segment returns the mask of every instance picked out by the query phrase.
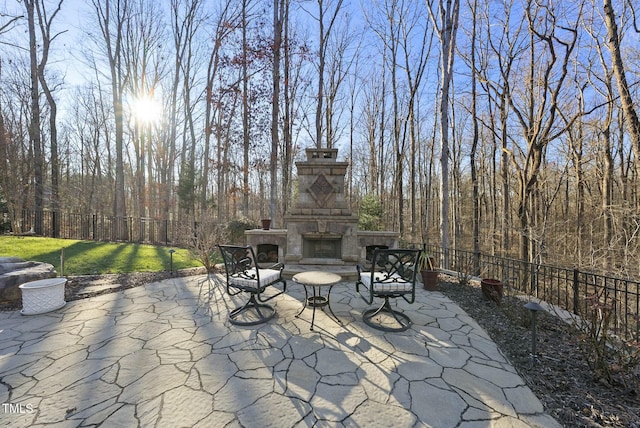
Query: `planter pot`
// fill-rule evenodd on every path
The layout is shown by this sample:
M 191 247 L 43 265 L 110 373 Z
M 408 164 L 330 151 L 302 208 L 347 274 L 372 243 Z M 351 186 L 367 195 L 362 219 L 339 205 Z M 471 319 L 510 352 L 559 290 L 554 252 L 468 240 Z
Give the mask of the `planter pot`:
M 271 223 L 271 219 L 262 219 L 261 221 L 263 230 L 269 230 L 270 228 Z
M 421 272 L 423 283 L 424 290 L 435 291 L 437 287 L 438 275 L 438 271 L 423 270 Z
M 64 299 L 65 286 L 67 279 L 63 277 L 57 277 L 28 282 L 19 286 L 22 292 L 22 300 L 23 308 L 20 314 L 27 315 L 34 315 L 46 313 L 63 307 L 66 303 Z
M 435 257 L 431 256 L 429 256 L 430 262 L 433 269 L 437 269 L 438 267 L 436 265 L 436 261 Z
M 495 279 L 486 278 L 481 280 L 481 289 L 484 297 L 500 305 L 503 295 L 503 285 L 502 281 Z

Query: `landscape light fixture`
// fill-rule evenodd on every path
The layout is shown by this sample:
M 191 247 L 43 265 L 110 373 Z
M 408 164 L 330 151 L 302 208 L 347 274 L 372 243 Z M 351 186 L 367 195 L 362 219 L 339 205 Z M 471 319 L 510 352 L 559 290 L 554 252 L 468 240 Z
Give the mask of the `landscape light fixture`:
M 537 313 L 545 310 L 542 306 L 536 302 L 530 301 L 523 306 L 530 311 L 532 319 L 531 330 L 531 339 L 532 343 L 531 345 L 530 362 L 532 366 L 537 360 L 536 347 L 536 323 Z
M 170 272 L 172 276 L 173 274 L 173 254 L 175 251 L 174 249 L 170 249 L 169 251 L 170 257 Z

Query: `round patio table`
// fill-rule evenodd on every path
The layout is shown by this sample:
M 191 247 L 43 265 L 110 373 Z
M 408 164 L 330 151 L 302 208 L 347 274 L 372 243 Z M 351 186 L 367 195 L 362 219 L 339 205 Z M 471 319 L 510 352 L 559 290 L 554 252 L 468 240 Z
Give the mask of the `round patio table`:
M 294 275 L 292 279 L 303 286 L 305 291 L 305 298 L 303 307 L 296 316 L 297 317 L 308 307 L 312 307 L 312 318 L 310 330 L 314 331 L 315 312 L 317 307 L 322 309 L 326 306 L 334 320 L 340 324 L 342 323 L 333 312 L 330 305 L 330 293 L 333 286 L 342 280 L 341 276 L 333 273 L 320 271 L 306 271 Z M 320 289 L 323 287 L 328 287 L 326 296 L 321 296 Z M 309 296 L 307 287 L 311 287 L 313 296 Z

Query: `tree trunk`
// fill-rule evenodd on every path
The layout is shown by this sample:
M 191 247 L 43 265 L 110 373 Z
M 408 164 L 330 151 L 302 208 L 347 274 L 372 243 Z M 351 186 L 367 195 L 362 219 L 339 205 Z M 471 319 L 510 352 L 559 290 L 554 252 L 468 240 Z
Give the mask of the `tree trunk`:
M 439 103 L 440 125 L 440 161 L 441 177 L 439 193 L 440 199 L 440 231 L 441 245 L 444 250 L 443 269 L 448 267 L 448 249 L 450 244 L 449 231 L 449 144 L 449 114 L 450 92 L 455 54 L 456 36 L 459 17 L 459 0 L 439 0 L 438 19 L 430 4 L 429 10 L 432 20 L 437 30 L 441 48 L 440 63 L 441 85 Z
M 616 15 L 613 9 L 611 0 L 604 0 L 604 6 L 605 22 L 608 34 L 608 47 L 612 56 L 612 67 L 615 74 L 623 110 L 625 115 L 625 123 L 627 124 L 630 138 L 635 157 L 635 163 L 636 173 L 640 175 L 640 120 L 634 106 L 626 76 L 624 64 L 622 58 L 618 28 L 616 22 Z
M 45 68 L 48 62 L 51 41 L 58 35 L 51 36 L 51 23 L 60 10 L 63 0 L 59 0 L 57 7 L 50 17 L 45 15 L 45 9 L 44 4 L 36 3 L 36 7 L 42 40 L 42 56 L 38 68 L 38 77 L 49 106 L 49 123 L 51 163 L 51 209 L 53 217 L 52 220 L 52 237 L 58 237 L 60 232 L 59 205 L 59 181 L 60 171 L 58 151 L 57 124 L 57 105 L 47 81 L 45 74 Z
M 128 240 L 128 227 L 126 219 L 126 202 L 124 168 L 124 125 L 123 96 L 126 78 L 123 68 L 123 42 L 125 28 L 129 19 L 130 11 L 128 1 L 118 2 L 114 6 L 110 0 L 92 0 L 93 7 L 96 12 L 101 35 L 104 39 L 109 68 L 115 128 L 115 184 L 113 204 L 114 225 L 112 239 L 117 240 Z
M 294 115 L 293 109 L 294 101 L 291 96 L 291 49 L 289 37 L 290 24 L 289 17 L 289 10 L 290 0 L 285 0 L 282 13 L 283 17 L 284 45 L 284 59 L 283 63 L 284 69 L 283 93 L 284 97 L 283 144 L 283 149 L 281 169 L 282 173 L 282 212 L 287 214 L 292 193 L 291 189 L 292 175 L 292 154 L 293 148 L 291 120 Z
M 285 0 L 273 0 L 273 28 L 274 32 L 273 53 L 272 90 L 271 142 L 270 165 L 269 164 L 270 176 L 270 184 L 269 216 L 274 227 L 278 227 L 277 210 L 277 183 L 279 136 L 278 130 L 279 126 L 280 80 L 280 69 L 283 17 Z
M 480 276 L 480 266 L 479 262 L 480 248 L 479 231 L 480 217 L 479 185 L 478 181 L 476 160 L 479 137 L 479 125 L 477 109 L 477 79 L 476 56 L 476 22 L 474 19 L 472 23 L 471 48 L 471 56 L 470 60 L 472 69 L 471 72 L 471 111 L 473 124 L 472 145 L 470 155 L 470 164 L 472 188 L 472 201 L 473 205 L 472 220 L 472 237 L 474 257 L 473 266 L 473 275 Z M 475 17 L 477 13 L 477 0 L 474 0 L 472 6 L 472 13 Z
M 319 13 L 319 17 L 318 21 L 319 25 L 319 31 L 318 35 L 319 39 L 319 44 L 318 49 L 319 53 L 318 58 L 318 84 L 316 106 L 315 128 L 316 148 L 322 148 L 322 124 L 323 116 L 324 86 L 325 51 L 326 37 L 324 31 L 324 0 L 318 0 Z
M 248 73 L 247 54 L 248 49 L 247 32 L 247 14 L 248 0 L 243 0 L 242 7 L 242 98 L 243 147 L 243 164 L 242 168 L 243 172 L 242 204 L 242 213 L 244 217 L 249 217 L 249 156 L 250 136 L 249 132 L 250 124 L 250 116 L 249 118 L 250 108 L 248 98 L 249 85 L 248 84 L 249 77 Z
M 25 0 L 25 5 L 27 9 L 29 40 L 31 96 L 31 105 L 29 129 L 29 133 L 30 145 L 33 150 L 34 182 L 34 204 L 33 208 L 35 213 L 34 232 L 38 235 L 43 234 L 43 220 L 42 213 L 43 209 L 44 167 L 43 151 L 40 131 L 39 77 L 38 73 L 37 46 L 38 43 L 35 30 L 35 0 Z

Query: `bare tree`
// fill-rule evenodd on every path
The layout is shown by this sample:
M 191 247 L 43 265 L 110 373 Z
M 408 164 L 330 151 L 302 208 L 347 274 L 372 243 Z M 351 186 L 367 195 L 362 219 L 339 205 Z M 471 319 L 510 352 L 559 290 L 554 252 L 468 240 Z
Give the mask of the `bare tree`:
M 608 47 L 612 56 L 612 69 L 617 81 L 618 89 L 632 145 L 636 160 L 636 170 L 640 175 L 640 143 L 640 121 L 631 96 L 625 71 L 625 67 L 622 56 L 620 42 L 620 35 L 616 19 L 616 13 L 613 8 L 612 0 L 603 0 L 604 16 L 607 32 Z
M 364 176 L 361 184 L 363 195 L 371 195 L 380 196 L 383 183 L 379 159 L 379 154 L 383 149 L 379 143 L 381 139 L 378 134 L 383 128 L 380 123 L 383 117 L 382 111 L 384 106 L 384 77 L 379 76 L 372 72 L 370 78 L 363 81 L 363 103 L 362 120 L 364 128 L 362 131 L 364 139 L 367 145 L 364 158 L 365 162 L 355 162 L 352 168 L 358 168 L 364 172 Z
M 566 126 L 557 128 L 557 122 L 560 118 L 562 97 L 568 74 L 568 68 L 578 36 L 577 23 L 561 24 L 556 21 L 556 11 L 546 7 L 535 5 L 531 1 L 525 11 L 529 34 L 528 57 L 528 77 L 525 81 L 527 95 L 518 101 L 513 90 L 508 93 L 509 104 L 520 124 L 527 147 L 526 155 L 521 166 L 514 162 L 516 158 L 510 153 L 512 163 L 518 171 L 518 215 L 521 231 L 521 255 L 522 260 L 535 261 L 540 254 L 534 243 L 535 207 L 534 196 L 538 190 L 540 169 L 547 145 L 568 130 L 583 111 L 576 112 L 571 118 L 566 120 Z M 536 47 L 538 41 L 544 50 L 539 52 Z M 559 32 L 566 32 L 566 40 L 561 36 Z M 539 25 L 541 17 L 545 25 Z M 556 56 L 559 47 L 561 56 Z
M 477 22 L 481 16 L 478 9 L 478 0 L 468 0 L 469 12 L 474 19 L 472 20 L 469 38 L 470 40 L 469 57 L 466 59 L 471 70 L 471 104 L 470 109 L 472 124 L 472 133 L 471 137 L 472 141 L 470 152 L 470 170 L 472 189 L 472 243 L 474 255 L 474 262 L 473 271 L 474 275 L 480 275 L 479 266 L 480 242 L 480 205 L 478 169 L 477 163 L 478 147 L 480 136 L 480 125 L 478 109 L 478 76 L 483 65 L 477 63 L 482 60 L 477 58 L 479 56 L 477 52 L 478 37 Z
M 242 198 L 242 212 L 243 216 L 248 217 L 249 213 L 249 159 L 250 137 L 250 119 L 249 88 L 248 51 L 249 45 L 247 31 L 248 31 L 249 9 L 252 0 L 242 0 L 241 19 L 242 47 L 241 54 L 242 58 L 241 63 L 242 101 L 242 130 L 243 140 Z
M 33 151 L 34 173 L 34 208 L 35 214 L 34 231 L 37 235 L 41 235 L 43 230 L 43 220 L 42 216 L 45 172 L 44 171 L 44 157 L 41 136 L 40 119 L 41 113 L 40 106 L 40 102 L 38 58 L 38 41 L 36 33 L 36 0 L 25 0 L 25 5 L 27 14 L 29 41 L 30 75 L 31 89 L 31 95 L 29 131 L 30 145 Z
M 403 121 L 403 135 L 408 135 L 409 143 L 408 159 L 409 163 L 410 190 L 409 195 L 410 213 L 409 232 L 412 236 L 416 236 L 416 225 L 419 224 L 417 216 L 416 203 L 417 199 L 416 182 L 418 171 L 416 164 L 418 159 L 419 131 L 418 111 L 417 107 L 418 101 L 418 95 L 431 53 L 433 38 L 433 29 L 426 25 L 427 20 L 422 20 L 419 14 L 415 14 L 414 19 L 406 21 L 402 32 L 401 45 L 404 56 L 403 61 L 403 68 L 405 72 L 409 98 L 407 103 L 406 116 Z M 417 55 L 413 50 L 413 44 L 411 40 L 415 31 L 421 31 L 421 41 L 418 45 Z M 418 22 L 424 22 L 423 27 L 418 27 Z M 404 226 L 399 230 L 404 233 Z M 402 219 L 399 224 L 403 225 Z M 403 198 L 400 198 L 401 204 Z M 410 11 L 407 15 L 411 15 Z
M 72 113 L 73 124 L 70 132 L 74 135 L 77 146 L 72 150 L 80 154 L 80 162 L 75 167 L 70 165 L 66 169 L 68 174 L 78 178 L 79 182 L 72 182 L 69 177 L 64 187 L 71 190 L 66 199 L 67 205 L 76 206 L 81 213 L 106 213 L 111 193 L 110 179 L 108 175 L 109 165 L 108 135 L 112 132 L 112 122 L 108 121 L 107 104 L 103 97 L 99 80 L 96 87 L 86 86 L 77 88 L 75 94 L 76 103 Z M 83 195 L 77 200 L 71 198 L 77 195 Z
M 166 201 L 164 205 L 167 210 L 171 186 L 174 176 L 173 159 L 176 154 L 177 129 L 179 125 L 178 116 L 179 97 L 181 93 L 184 117 L 183 125 L 184 131 L 182 137 L 183 143 L 180 149 L 180 172 L 178 180 L 178 194 L 180 207 L 186 212 L 187 216 L 195 212 L 196 199 L 196 145 L 198 140 L 194 115 L 194 103 L 192 99 L 192 92 L 195 86 L 194 79 L 196 72 L 195 38 L 203 20 L 202 11 L 203 4 L 201 0 L 171 0 L 172 19 L 171 23 L 174 54 L 173 77 L 170 89 L 169 119 L 169 127 L 164 144 L 169 153 L 162 177 L 164 184 L 161 200 Z M 201 190 L 206 196 L 206 187 Z
M 318 38 L 318 54 L 317 75 L 318 77 L 317 86 L 315 122 L 315 143 L 317 148 L 323 147 L 323 141 L 326 137 L 325 143 L 327 148 L 331 148 L 332 144 L 330 137 L 323 132 L 323 121 L 325 117 L 325 108 L 324 104 L 325 96 L 325 72 L 326 62 L 329 55 L 330 39 L 335 25 L 343 5 L 343 0 L 315 0 L 318 7 L 317 15 L 309 14 L 318 22 L 318 28 L 317 32 Z
M 62 32 L 57 33 L 52 35 L 51 31 L 52 23 L 60 11 L 64 0 L 59 0 L 56 6 L 50 16 L 47 9 L 45 0 L 39 0 L 35 5 L 40 33 L 41 45 L 41 56 L 37 67 L 38 73 L 38 78 L 47 101 L 49 108 L 50 163 L 51 163 L 51 208 L 54 216 L 53 221 L 53 236 L 58 238 L 60 225 L 58 216 L 59 204 L 59 183 L 60 169 L 58 151 L 57 110 L 57 104 L 53 95 L 53 91 L 46 76 L 45 69 L 48 63 L 51 44 Z
M 270 163 L 269 167 L 271 187 L 270 185 L 270 193 L 269 216 L 272 220 L 274 226 L 277 225 L 277 183 L 279 136 L 280 94 L 280 86 L 281 72 L 280 74 L 283 29 L 284 19 L 288 16 L 287 12 L 289 5 L 289 0 L 273 0 L 273 35 L 272 96 L 271 137 Z
M 382 2 L 384 23 L 382 30 L 377 32 L 384 45 L 384 58 L 388 61 L 382 66 L 389 70 L 391 90 L 391 132 L 393 144 L 393 149 L 391 153 L 394 157 L 392 165 L 392 171 L 393 179 L 391 183 L 392 197 L 388 203 L 390 207 L 384 211 L 392 213 L 394 227 L 397 219 L 397 226 L 400 233 L 404 232 L 404 203 L 403 198 L 398 196 L 402 194 L 403 180 L 403 150 L 406 142 L 401 138 L 401 120 L 402 114 L 399 68 L 401 56 L 401 34 L 405 19 L 408 19 L 406 9 L 402 9 L 402 5 L 394 0 Z M 385 142 L 381 140 L 380 145 L 380 164 L 383 165 Z M 383 181 L 387 175 L 384 166 L 380 174 Z M 382 139 L 386 135 L 382 127 L 379 136 Z M 382 95 L 384 101 L 387 94 L 383 91 Z M 382 125 L 385 125 L 383 120 Z
M 417 223 L 416 202 L 416 187 L 418 148 L 418 124 L 416 120 L 419 91 L 431 50 L 433 32 L 425 18 L 424 9 L 417 9 L 414 3 L 393 0 L 377 3 L 379 16 L 372 12 L 368 19 L 368 23 L 372 30 L 378 37 L 382 45 L 382 90 L 379 95 L 373 92 L 369 96 L 379 96 L 381 100 L 366 105 L 378 109 L 377 117 L 372 117 L 373 122 L 379 122 L 379 131 L 373 126 L 368 128 L 370 145 L 375 145 L 376 138 L 380 140 L 376 153 L 372 152 L 370 162 L 383 166 L 389 138 L 392 143 L 392 151 L 387 152 L 393 157 L 389 162 L 390 168 L 371 169 L 379 174 L 371 176 L 380 180 L 380 194 L 384 194 L 384 179 L 391 173 L 393 180 L 389 182 L 392 193 L 392 197 L 385 200 L 389 207 L 384 211 L 392 213 L 394 225 L 402 235 L 405 231 L 406 205 L 408 201 L 410 215 L 409 228 L 413 236 Z M 385 104 L 388 95 L 391 108 L 389 131 L 385 130 Z M 389 76 L 390 95 L 384 93 L 387 86 L 385 75 Z M 408 178 L 409 197 L 405 199 L 405 182 Z M 372 78 L 374 82 L 379 82 L 378 76 Z M 387 132 L 391 137 L 384 137 Z
M 12 29 L 16 23 L 18 21 L 22 18 L 24 17 L 20 16 L 14 16 L 3 14 L 2 17 L 3 18 L 1 22 L 0 23 L 0 34 L 6 33 Z M 0 43 L 4 43 L 1 40 Z
M 131 187 L 134 197 L 131 206 L 136 217 L 156 217 L 158 189 L 163 180 L 157 167 L 157 157 L 165 153 L 160 142 L 160 128 L 164 122 L 157 116 L 162 115 L 159 104 L 160 100 L 155 94 L 165 74 L 165 42 L 160 11 L 154 3 L 131 1 L 130 5 L 131 15 L 124 32 L 123 66 L 128 77 L 125 85 L 127 122 L 130 131 L 127 136 L 133 144 L 135 158 L 131 167 L 135 182 Z
M 201 205 L 205 211 L 208 204 L 207 195 L 210 171 L 210 166 L 215 159 L 218 175 L 216 182 L 217 212 L 218 219 L 222 218 L 228 198 L 225 198 L 227 178 L 226 169 L 226 157 L 223 153 L 222 140 L 228 140 L 223 134 L 230 132 L 230 127 L 224 128 L 223 123 L 223 103 L 220 95 L 215 88 L 215 82 L 219 75 L 220 66 L 222 59 L 222 48 L 229 35 L 238 25 L 240 14 L 231 7 L 234 2 L 228 1 L 223 3 L 214 19 L 213 28 L 213 41 L 206 71 L 205 106 L 204 118 L 205 122 L 205 129 L 202 168 L 202 186 Z M 215 137 L 217 150 L 215 158 L 211 154 L 211 136 Z
M 16 58 L 17 63 L 21 66 L 14 68 L 5 68 L 0 61 L 0 82 L 2 86 L 0 93 L 0 190 L 7 207 L 12 230 L 18 234 L 26 231 L 21 221 L 21 211 L 33 203 L 29 189 L 33 176 L 32 151 L 30 145 L 28 132 L 24 132 L 23 125 L 29 122 L 30 89 L 27 83 L 29 76 L 28 59 Z
M 606 57 L 603 44 L 600 35 L 595 31 L 592 20 L 585 24 L 585 31 L 591 36 L 597 57 L 597 61 L 602 69 L 598 71 L 592 66 L 587 71 L 591 86 L 603 97 L 606 111 L 597 125 L 600 131 L 601 139 L 603 168 L 601 185 L 602 189 L 602 198 L 601 202 L 603 218 L 603 245 L 606 249 L 605 264 L 606 269 L 611 269 L 614 252 L 610 251 L 613 237 L 613 201 L 614 167 L 613 148 L 614 116 L 617 106 L 613 80 L 613 73 Z M 594 6 L 594 11 L 598 9 Z
M 117 218 L 124 219 L 126 215 L 126 204 L 124 162 L 124 122 L 123 99 L 126 86 L 129 77 L 123 63 L 124 59 L 124 39 L 127 25 L 131 17 L 131 9 L 130 0 L 91 0 L 100 34 L 104 43 L 104 53 L 108 62 L 115 127 L 115 181 L 113 215 Z M 126 238 L 128 234 L 126 224 L 123 220 L 121 227 L 114 230 L 120 234 L 114 238 L 120 239 Z
M 290 1 L 286 0 L 283 11 L 283 85 L 283 113 L 281 158 L 282 184 L 282 212 L 286 214 L 293 195 L 292 187 L 293 175 L 293 160 L 295 156 L 294 136 L 295 126 L 299 105 L 301 104 L 300 95 L 304 90 L 302 77 L 303 65 L 310 61 L 309 49 L 306 44 L 298 42 L 295 31 L 292 29 Z
M 489 98 L 487 109 L 489 113 L 487 128 L 490 132 L 492 142 L 491 169 L 492 219 L 491 226 L 493 230 L 500 230 L 500 243 L 492 242 L 492 252 L 499 248 L 501 253 L 507 255 L 510 247 L 511 193 L 509 159 L 509 137 L 510 117 L 508 96 L 513 78 L 516 59 L 521 53 L 521 45 L 520 40 L 525 22 L 521 20 L 514 25 L 511 14 L 512 8 L 512 3 L 507 3 L 504 9 L 504 20 L 497 18 L 499 22 L 497 36 L 492 30 L 490 23 L 489 11 L 485 10 L 483 14 L 487 27 L 487 36 L 490 50 L 497 59 L 498 76 L 499 82 L 493 82 L 489 72 L 490 66 L 483 67 L 481 81 Z M 500 174 L 502 201 L 498 200 L 497 170 Z M 499 151 L 500 155 L 499 169 L 495 164 L 495 160 Z
M 440 41 L 440 74 L 441 84 L 439 102 L 440 126 L 440 167 L 441 171 L 440 194 L 440 220 L 441 224 L 440 231 L 441 244 L 446 250 L 449 246 L 449 187 L 448 183 L 449 167 L 449 106 L 450 102 L 449 93 L 453 76 L 453 70 L 460 5 L 460 0 L 439 0 L 436 12 L 435 0 L 426 0 L 430 16 Z M 443 260 L 444 265 L 447 266 L 447 260 Z

